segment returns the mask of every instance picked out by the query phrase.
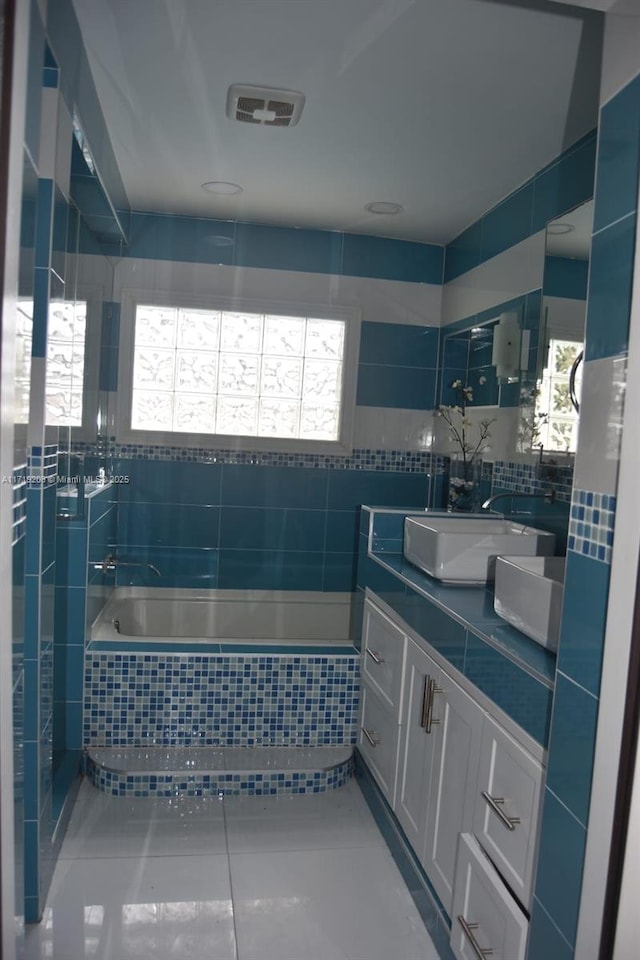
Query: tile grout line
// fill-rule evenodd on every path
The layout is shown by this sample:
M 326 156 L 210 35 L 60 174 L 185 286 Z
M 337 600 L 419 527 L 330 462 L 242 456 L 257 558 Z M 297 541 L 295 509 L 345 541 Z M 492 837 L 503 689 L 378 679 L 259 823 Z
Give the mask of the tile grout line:
M 222 805 L 225 842 L 225 847 L 227 859 L 227 864 L 231 902 L 233 930 L 234 934 L 234 948 L 235 960 L 240 960 L 238 945 L 238 934 L 235 903 L 233 889 L 233 883 L 230 858 L 229 841 L 228 831 L 227 814 L 224 795 L 221 800 Z

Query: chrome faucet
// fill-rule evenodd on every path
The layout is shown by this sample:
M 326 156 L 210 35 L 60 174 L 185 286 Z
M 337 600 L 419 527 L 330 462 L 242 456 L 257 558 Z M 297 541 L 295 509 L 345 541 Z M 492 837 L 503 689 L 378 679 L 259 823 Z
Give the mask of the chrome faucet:
M 109 572 L 113 572 L 119 567 L 137 567 L 149 569 L 160 578 L 161 573 L 157 567 L 151 563 L 137 562 L 130 562 L 122 561 L 110 554 L 101 562 L 92 564 L 95 570 L 99 569 L 105 574 Z
M 509 492 L 497 494 L 490 497 L 482 503 L 482 510 L 490 510 L 494 503 L 502 499 L 514 499 L 518 498 L 535 499 L 544 499 L 546 502 L 553 503 L 556 496 L 555 489 L 545 493 L 534 493 L 530 494 L 519 492 Z

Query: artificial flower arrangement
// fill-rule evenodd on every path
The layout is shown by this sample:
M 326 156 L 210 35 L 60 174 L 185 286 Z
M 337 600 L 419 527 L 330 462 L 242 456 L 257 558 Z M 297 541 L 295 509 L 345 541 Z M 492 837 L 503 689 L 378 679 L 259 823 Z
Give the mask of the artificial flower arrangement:
M 452 442 L 457 446 L 462 467 L 462 477 L 450 477 L 449 504 L 450 509 L 460 508 L 462 499 L 467 498 L 474 485 L 473 478 L 474 463 L 478 462 L 488 447 L 491 425 L 495 422 L 495 418 L 483 419 L 474 427 L 468 415 L 467 407 L 473 400 L 473 388 L 458 379 L 452 382 L 450 386 L 456 393 L 457 403 L 453 405 L 440 405 L 439 412 L 449 427 L 449 435 Z M 486 381 L 486 377 L 479 377 L 479 384 L 483 385 Z

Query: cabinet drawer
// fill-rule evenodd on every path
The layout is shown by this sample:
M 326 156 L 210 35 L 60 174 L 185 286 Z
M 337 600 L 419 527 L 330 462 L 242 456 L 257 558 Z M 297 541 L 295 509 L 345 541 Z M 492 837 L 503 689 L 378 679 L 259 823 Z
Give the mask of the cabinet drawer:
M 484 957 L 489 957 L 493 960 L 524 960 L 526 949 L 528 921 L 500 878 L 492 864 L 471 835 L 462 833 L 459 842 L 452 916 L 451 947 L 457 960 L 480 960 Z
M 481 845 L 525 908 L 529 909 L 531 899 L 542 776 L 542 766 L 504 730 L 490 718 L 486 716 L 483 730 L 478 773 L 473 831 Z
M 406 638 L 398 626 L 373 603 L 368 598 L 365 602 L 363 624 L 362 673 L 371 686 L 385 703 L 399 716 L 403 662 Z
M 389 803 L 393 806 L 394 801 L 399 732 L 399 728 L 396 718 L 383 701 L 377 696 L 368 683 L 364 683 L 361 688 L 361 708 L 358 741 L 360 750 Z

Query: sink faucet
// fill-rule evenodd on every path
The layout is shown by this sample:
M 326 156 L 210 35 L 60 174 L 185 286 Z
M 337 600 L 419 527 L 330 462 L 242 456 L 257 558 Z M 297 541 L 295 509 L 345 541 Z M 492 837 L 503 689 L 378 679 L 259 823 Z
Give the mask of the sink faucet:
M 494 503 L 502 499 L 514 499 L 518 498 L 537 499 L 544 499 L 546 502 L 553 503 L 556 496 L 555 489 L 545 493 L 534 493 L 530 494 L 518 492 L 507 492 L 494 495 L 488 498 L 482 505 L 482 510 L 490 510 Z

